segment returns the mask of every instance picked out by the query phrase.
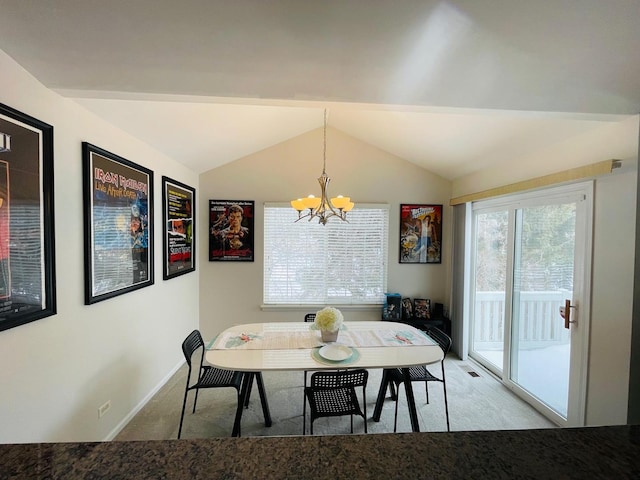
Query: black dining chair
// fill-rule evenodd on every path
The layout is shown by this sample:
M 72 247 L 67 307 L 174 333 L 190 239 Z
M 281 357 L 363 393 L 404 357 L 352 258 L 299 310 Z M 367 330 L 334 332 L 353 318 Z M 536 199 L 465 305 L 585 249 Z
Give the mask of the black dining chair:
M 306 429 L 306 401 L 304 395 L 303 396 L 303 436 Z M 304 323 L 310 323 L 314 322 L 316 317 L 316 313 L 306 313 L 304 319 Z M 304 388 L 308 387 L 307 386 L 308 375 L 309 371 L 305 369 L 304 374 Z
M 316 317 L 316 313 L 307 313 L 304 318 L 304 322 L 307 323 L 312 323 L 314 322 Z M 306 369 L 304 372 L 304 387 L 308 386 L 307 385 L 308 372 Z
M 241 372 L 220 369 L 210 366 L 203 365 L 205 348 L 204 342 L 199 330 L 193 330 L 182 343 L 182 348 L 188 367 L 188 371 L 185 391 L 179 429 L 177 438 L 180 439 L 182 430 L 187 398 L 189 391 L 195 390 L 195 395 L 192 413 L 195 413 L 199 389 L 231 387 L 237 389 L 238 405 L 242 402 L 241 395 L 241 385 L 243 378 L 243 373 Z M 197 354 L 198 358 L 194 363 L 193 359 Z
M 322 371 L 316 372 L 311 375 L 310 385 L 305 388 L 305 398 L 309 402 L 310 418 L 310 432 L 313 436 L 313 425 L 316 418 L 350 415 L 351 419 L 351 433 L 353 433 L 353 415 L 360 415 L 364 421 L 364 432 L 367 433 L 366 405 L 366 386 L 368 378 L 368 371 L 364 369 L 333 371 L 328 372 Z M 363 409 L 361 409 L 356 392 L 356 387 L 362 387 Z
M 415 366 L 408 369 L 411 382 L 425 382 L 426 403 L 429 404 L 429 395 L 428 386 L 429 382 L 440 382 L 443 386 L 445 409 L 447 431 L 450 431 L 449 415 L 444 364 L 444 359 L 451 349 L 452 339 L 437 327 L 427 327 L 425 333 L 439 345 L 443 352 L 443 358 L 440 363 L 441 369 L 441 378 L 434 375 L 427 369 L 426 365 Z M 395 397 L 395 406 L 394 433 L 397 429 L 397 423 L 399 396 L 400 391 L 399 386 L 404 384 L 404 377 L 401 369 L 392 369 L 390 372 L 390 380 L 397 390 Z

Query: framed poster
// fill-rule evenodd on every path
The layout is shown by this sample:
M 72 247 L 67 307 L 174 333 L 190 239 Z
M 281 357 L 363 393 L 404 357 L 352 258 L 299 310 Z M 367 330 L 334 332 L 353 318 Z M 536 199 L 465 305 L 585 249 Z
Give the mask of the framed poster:
M 153 253 L 154 249 L 153 234 L 153 172 L 132 162 L 91 144 L 82 142 L 83 169 L 85 264 L 85 304 L 91 304 L 154 284 Z
M 443 205 L 409 204 L 400 204 L 400 254 L 399 263 L 441 263 L 442 206 Z
M 0 331 L 5 330 L 56 314 L 54 226 L 53 127 L 43 122 L 0 103 Z
M 402 298 L 402 318 L 405 320 L 411 320 L 413 317 L 413 306 L 411 298 L 406 297 L 408 298 Z
M 162 180 L 162 198 L 164 227 L 163 242 L 163 279 L 167 280 L 187 273 L 195 271 L 195 189 L 163 175 Z
M 221 200 L 209 200 L 209 261 L 254 261 L 254 201 Z
M 430 299 L 420 299 L 416 298 L 414 301 L 414 318 L 419 319 L 427 320 L 431 318 L 431 303 Z

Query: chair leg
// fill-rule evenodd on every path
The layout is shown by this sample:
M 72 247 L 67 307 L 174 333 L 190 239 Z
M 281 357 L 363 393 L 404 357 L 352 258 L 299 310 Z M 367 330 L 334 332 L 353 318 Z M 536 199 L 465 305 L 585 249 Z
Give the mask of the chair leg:
M 195 413 L 198 396 L 199 389 L 197 387 L 195 390 L 195 395 L 193 407 L 192 413 Z
M 304 371 L 304 377 L 303 398 L 303 410 L 302 414 L 303 418 L 303 435 L 307 434 L 306 433 L 306 401 L 307 403 L 306 394 L 304 389 L 305 389 L 307 385 L 307 371 Z
M 368 433 L 367 428 L 367 420 L 366 401 L 366 387 L 363 387 L 363 410 L 364 428 L 365 434 Z
M 429 404 L 429 399 L 428 384 L 429 382 L 425 380 L 425 389 L 426 399 L 426 403 Z
M 447 427 L 447 431 L 450 432 L 450 424 L 449 420 L 448 403 L 447 399 L 446 382 L 444 368 L 444 362 L 442 365 L 442 379 L 444 396 L 445 406 L 446 421 Z
M 306 398 L 303 398 L 303 414 L 302 412 L 303 420 L 303 435 L 307 434 L 306 433 Z
M 186 389 L 185 392 L 181 414 L 179 429 L 177 438 L 180 439 L 181 437 L 181 433 L 183 425 L 183 422 L 186 406 L 187 397 L 188 393 L 188 389 Z

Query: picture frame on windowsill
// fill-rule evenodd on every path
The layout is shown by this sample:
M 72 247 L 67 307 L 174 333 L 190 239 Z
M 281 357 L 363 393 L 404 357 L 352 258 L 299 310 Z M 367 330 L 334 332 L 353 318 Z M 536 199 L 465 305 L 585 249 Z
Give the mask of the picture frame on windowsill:
M 429 320 L 431 317 L 431 303 L 430 299 L 421 299 L 415 298 L 413 308 L 413 318 L 416 320 Z

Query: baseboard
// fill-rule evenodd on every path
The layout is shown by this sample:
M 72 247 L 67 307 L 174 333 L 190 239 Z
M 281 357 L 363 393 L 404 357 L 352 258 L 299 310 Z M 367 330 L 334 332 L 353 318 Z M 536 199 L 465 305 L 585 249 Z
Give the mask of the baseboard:
M 109 441 L 113 440 L 132 419 L 140 410 L 142 410 L 151 399 L 171 378 L 184 364 L 186 360 L 182 360 L 137 404 L 107 436 L 103 441 Z

